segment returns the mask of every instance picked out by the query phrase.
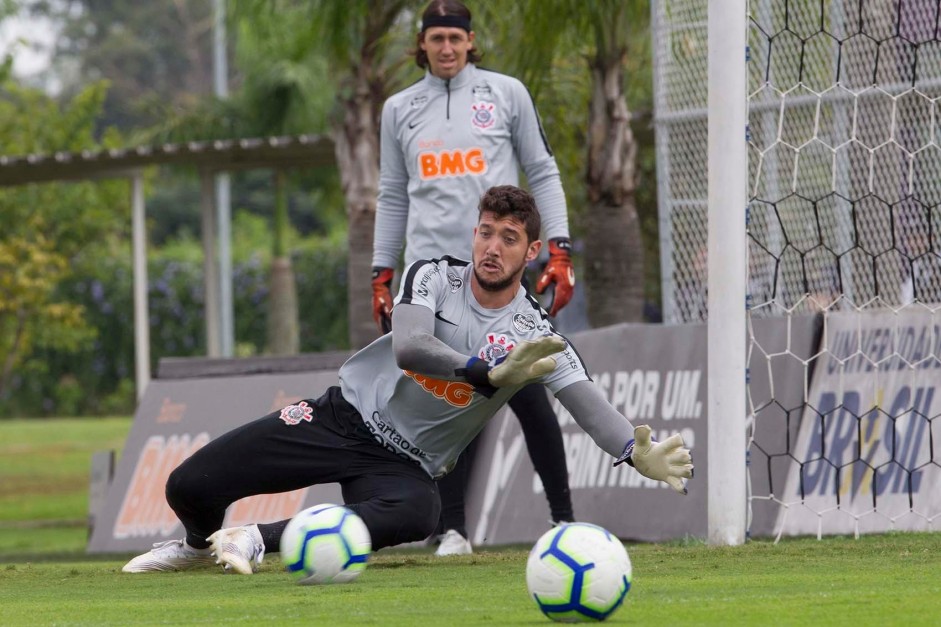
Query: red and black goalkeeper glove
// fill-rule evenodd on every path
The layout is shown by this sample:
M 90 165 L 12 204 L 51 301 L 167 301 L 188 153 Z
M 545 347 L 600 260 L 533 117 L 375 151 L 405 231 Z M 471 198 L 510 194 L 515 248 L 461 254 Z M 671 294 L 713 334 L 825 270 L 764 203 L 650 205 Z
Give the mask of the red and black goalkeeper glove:
M 575 281 L 574 269 L 571 258 L 571 241 L 567 238 L 554 238 L 549 241 L 549 260 L 543 273 L 536 284 L 536 294 L 543 294 L 551 283 L 555 284 L 553 297 L 548 312 L 550 316 L 555 316 L 573 297 Z
M 393 298 L 390 290 L 394 272 L 392 268 L 374 267 L 372 271 L 372 282 L 373 295 L 372 299 L 373 317 L 381 334 L 385 334 L 391 331 L 391 313 L 393 305 Z

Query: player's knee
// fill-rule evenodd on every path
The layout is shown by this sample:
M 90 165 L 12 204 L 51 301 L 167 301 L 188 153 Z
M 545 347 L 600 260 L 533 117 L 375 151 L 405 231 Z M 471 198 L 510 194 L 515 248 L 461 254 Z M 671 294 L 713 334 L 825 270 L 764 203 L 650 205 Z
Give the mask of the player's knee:
M 433 533 L 437 525 L 441 510 L 441 503 L 436 491 L 426 491 L 421 492 L 420 498 L 409 499 L 402 511 L 410 520 L 410 527 L 413 531 L 413 537 L 408 541 L 423 540 Z
M 176 511 L 189 509 L 195 504 L 202 502 L 206 496 L 205 482 L 199 480 L 194 474 L 188 471 L 185 461 L 170 473 L 167 480 L 165 491 L 168 504 Z
M 434 488 L 414 486 L 395 495 L 394 499 L 383 499 L 381 503 L 361 504 L 360 513 L 366 522 L 372 536 L 373 549 L 404 543 L 423 540 L 434 532 L 440 513 L 440 501 Z

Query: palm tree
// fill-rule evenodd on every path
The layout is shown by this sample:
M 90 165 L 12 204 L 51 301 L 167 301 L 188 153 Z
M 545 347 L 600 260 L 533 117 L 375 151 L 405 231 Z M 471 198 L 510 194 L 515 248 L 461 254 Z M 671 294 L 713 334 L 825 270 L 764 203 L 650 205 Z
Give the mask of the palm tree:
M 404 81 L 410 25 L 406 23 L 419 3 L 414 0 L 323 0 L 270 2 L 266 0 L 254 3 L 249 10 L 256 15 L 263 14 L 279 23 L 282 36 L 302 38 L 308 55 L 324 60 L 330 69 L 331 81 L 336 90 L 334 115 L 331 122 L 337 162 L 346 203 L 349 251 L 348 274 L 349 326 L 351 346 L 359 349 L 378 335 L 371 317 L 371 261 L 379 169 L 379 120 L 384 100 Z
M 577 220 L 584 240 L 593 243 L 585 248 L 582 271 L 588 302 L 588 318 L 593 327 L 642 319 L 644 292 L 643 245 L 636 201 L 637 144 L 630 126 L 631 117 L 625 90 L 625 68 L 628 54 L 639 54 L 649 46 L 649 36 L 644 34 L 650 18 L 647 2 L 625 2 L 621 0 L 597 0 L 588 4 L 579 0 L 529 0 L 519 3 L 481 4 L 478 38 L 485 45 L 490 37 L 505 70 L 521 78 L 536 96 L 549 135 L 555 145 L 558 138 L 581 141 L 588 158 L 582 157 L 577 165 L 565 161 L 570 156 L 555 148 L 564 180 L 574 167 L 583 168 L 585 185 L 584 194 L 565 180 L 571 215 Z M 584 105 L 587 109 L 587 121 L 572 117 L 572 109 Z M 581 200 L 587 207 L 577 207 Z
M 247 70 L 244 90 L 246 111 L 266 129 L 281 128 L 295 132 L 311 132 L 301 124 L 304 102 L 328 94 L 332 99 L 333 113 L 328 122 L 335 145 L 335 153 L 346 204 L 348 224 L 348 288 L 350 344 L 356 349 L 367 344 L 378 335 L 371 317 L 371 263 L 379 168 L 379 119 L 385 98 L 402 85 L 408 75 L 406 50 L 412 43 L 413 25 L 409 23 L 421 1 L 415 0 L 247 0 L 231 4 L 233 19 L 240 25 L 238 39 L 242 67 Z M 238 136 L 235 123 L 225 119 L 217 120 L 225 136 Z M 314 81 L 310 67 L 326 67 L 327 72 Z
M 235 11 L 231 17 L 236 35 L 235 51 L 241 84 L 228 100 L 205 99 L 192 109 L 181 113 L 169 111 L 162 125 L 149 131 L 143 140 L 180 141 L 289 135 L 317 132 L 325 128 L 333 93 L 327 66 L 324 60 L 313 54 L 303 34 L 284 32 L 280 17 L 267 10 Z M 277 169 L 271 176 L 274 190 L 272 264 L 268 299 L 266 352 L 277 355 L 296 354 L 299 349 L 299 330 L 295 276 L 286 242 L 289 222 L 287 210 L 286 173 Z M 249 5 L 235 4 L 237 9 L 247 9 Z
M 624 67 L 630 40 L 649 41 L 638 26 L 649 22 L 646 3 L 626 2 L 619 0 L 596 0 L 582 15 L 595 43 L 594 53 L 589 59 L 592 87 L 587 143 L 588 154 L 586 175 L 589 209 L 585 226 L 586 238 L 593 243 L 586 251 L 586 280 L 590 322 L 594 327 L 642 319 L 644 290 L 643 245 L 636 199 L 637 181 L 637 144 L 630 125 L 631 115 L 626 99 Z
M 270 13 L 257 11 L 248 16 L 236 14 L 238 66 L 243 70 L 244 82 L 239 93 L 244 116 L 252 120 L 260 135 L 283 135 L 310 132 L 325 125 L 324 115 L 329 105 L 329 89 L 324 89 L 328 72 L 323 61 L 312 56 L 303 38 L 281 31 L 281 20 Z M 296 281 L 286 241 L 289 223 L 285 171 L 279 168 L 273 172 L 272 182 L 275 192 L 272 261 L 268 304 L 266 352 L 276 355 L 296 354 L 300 349 Z

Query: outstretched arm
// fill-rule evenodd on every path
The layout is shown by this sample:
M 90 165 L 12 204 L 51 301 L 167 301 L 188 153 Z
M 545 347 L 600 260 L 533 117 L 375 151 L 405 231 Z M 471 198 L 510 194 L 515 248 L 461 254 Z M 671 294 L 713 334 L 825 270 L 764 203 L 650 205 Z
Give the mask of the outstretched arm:
M 442 379 L 467 381 L 486 396 L 490 396 L 496 388 L 518 386 L 541 377 L 554 370 L 556 365 L 553 355 L 566 349 L 566 341 L 556 335 L 546 336 L 533 340 L 522 341 L 502 360 L 492 366 L 487 362 L 475 356 L 464 355 L 452 349 L 434 335 L 434 318 L 431 310 L 424 306 L 401 303 L 393 309 L 393 351 L 399 368 Z
M 642 425 L 635 428 L 628 420 L 610 405 L 594 384 L 588 381 L 580 381 L 566 387 L 557 393 L 557 397 L 578 423 L 601 448 L 617 459 L 616 464 L 624 461 L 635 467 L 641 474 L 649 478 L 665 482 L 678 493 L 686 494 L 686 489 L 682 480 L 693 476 L 693 467 L 690 453 L 679 434 L 675 434 L 663 442 L 652 442 L 650 426 Z

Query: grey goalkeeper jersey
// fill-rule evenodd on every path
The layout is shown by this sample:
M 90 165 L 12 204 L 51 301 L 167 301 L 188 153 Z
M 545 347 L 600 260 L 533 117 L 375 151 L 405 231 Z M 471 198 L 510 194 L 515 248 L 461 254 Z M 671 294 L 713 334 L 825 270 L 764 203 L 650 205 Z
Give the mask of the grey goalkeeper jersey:
M 392 333 L 382 336 L 350 358 L 338 371 L 343 397 L 360 412 L 367 427 L 386 448 L 421 465 L 435 479 L 450 471 L 461 452 L 482 429 L 486 423 L 522 386 L 500 388 L 489 399 L 464 381 L 437 379 L 397 368 L 393 348 Z M 438 260 L 416 262 L 406 270 L 395 304 L 423 305 L 435 313 L 434 336 L 456 352 L 469 356 L 477 356 L 492 363 L 512 350 L 519 342 L 553 332 L 546 314 L 522 287 L 510 304 L 500 309 L 486 309 L 477 302 L 470 288 L 472 266 L 466 262 L 446 257 Z M 589 380 L 584 363 L 571 346 L 556 356 L 556 369 L 540 380 L 554 393 L 576 382 Z
M 420 81 L 390 97 L 383 106 L 380 134 L 380 177 L 375 229 L 373 266 L 397 268 L 404 240 L 406 266 L 419 259 L 432 259 L 446 254 L 471 259 L 471 232 L 477 223 L 479 197 L 491 186 L 507 184 L 518 185 L 521 165 L 542 218 L 545 238 L 569 237 L 565 198 L 557 165 L 546 139 L 533 101 L 526 87 L 518 79 L 469 64 L 448 82 L 429 73 Z

